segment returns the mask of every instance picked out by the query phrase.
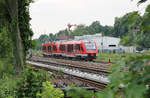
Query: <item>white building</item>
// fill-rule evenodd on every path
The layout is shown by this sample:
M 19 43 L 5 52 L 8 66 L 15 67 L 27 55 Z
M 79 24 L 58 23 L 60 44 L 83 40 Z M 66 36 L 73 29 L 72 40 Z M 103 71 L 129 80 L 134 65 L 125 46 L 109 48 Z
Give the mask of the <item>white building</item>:
M 75 36 L 75 40 L 86 40 L 95 41 L 97 43 L 99 51 L 100 50 L 110 49 L 109 50 L 111 49 L 113 50 L 114 49 L 118 49 L 119 41 L 120 43 L 120 38 L 111 37 L 105 36 L 100 35 L 102 34 L 97 34 L 93 35 L 89 35 L 79 36 Z

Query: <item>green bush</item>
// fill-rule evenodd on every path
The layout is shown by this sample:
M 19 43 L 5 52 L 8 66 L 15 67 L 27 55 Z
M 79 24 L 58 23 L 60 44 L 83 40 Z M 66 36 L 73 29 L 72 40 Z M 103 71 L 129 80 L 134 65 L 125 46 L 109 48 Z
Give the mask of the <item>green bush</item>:
M 112 72 L 110 76 L 109 74 L 110 83 L 107 88 L 107 89 L 102 92 L 99 93 L 100 96 L 107 95 L 109 91 L 110 92 L 110 96 L 112 96 L 112 98 L 131 98 L 150 98 L 150 87 L 149 89 L 150 81 L 150 66 L 148 65 L 150 62 L 150 55 L 148 54 L 144 55 L 142 55 L 128 56 L 120 61 L 111 68 L 112 70 Z M 121 84 L 123 88 L 121 90 L 120 88 Z
M 14 73 L 13 66 L 14 65 L 10 64 L 10 60 L 7 58 L 2 58 L 4 59 L 0 59 L 0 78 L 1 78 L 6 74 L 13 75 Z
M 54 87 L 55 87 L 51 82 L 47 81 L 45 82 L 43 82 L 43 84 L 42 93 L 37 92 L 39 93 L 37 93 L 37 97 L 42 98 L 63 98 L 64 96 L 64 95 L 63 91 L 59 89 L 55 89 Z
M 16 96 L 16 81 L 15 80 L 16 78 L 11 75 L 7 74 L 3 75 L 3 76 L 0 80 L 0 98 L 15 98 Z
M 41 70 L 36 70 L 36 71 L 32 68 L 30 67 L 29 67 L 25 68 L 25 69 L 19 78 L 17 82 L 16 96 L 19 98 L 29 97 L 30 98 L 36 98 L 36 94 L 37 92 L 41 92 L 42 88 L 42 83 L 46 81 L 49 81 L 50 80 L 48 75 L 45 71 Z
M 70 87 L 67 89 L 67 97 L 76 98 L 91 98 L 95 96 L 93 92 L 90 92 L 83 88 L 75 87 L 74 85 Z

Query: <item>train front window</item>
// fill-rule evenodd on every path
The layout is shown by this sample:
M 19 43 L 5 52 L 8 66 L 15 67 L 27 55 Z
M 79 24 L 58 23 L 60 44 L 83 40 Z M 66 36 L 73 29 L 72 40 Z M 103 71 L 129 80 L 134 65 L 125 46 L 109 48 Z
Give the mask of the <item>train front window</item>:
M 85 42 L 86 50 L 88 51 L 92 51 L 96 50 L 96 47 L 94 42 Z

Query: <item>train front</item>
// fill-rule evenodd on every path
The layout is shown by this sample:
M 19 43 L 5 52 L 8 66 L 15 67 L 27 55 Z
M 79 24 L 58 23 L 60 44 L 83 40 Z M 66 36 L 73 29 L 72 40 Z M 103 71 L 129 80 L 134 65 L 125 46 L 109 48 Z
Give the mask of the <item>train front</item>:
M 96 42 L 92 41 L 83 42 L 85 43 L 85 45 L 88 59 L 92 59 L 91 60 L 96 58 L 98 53 L 98 50 Z

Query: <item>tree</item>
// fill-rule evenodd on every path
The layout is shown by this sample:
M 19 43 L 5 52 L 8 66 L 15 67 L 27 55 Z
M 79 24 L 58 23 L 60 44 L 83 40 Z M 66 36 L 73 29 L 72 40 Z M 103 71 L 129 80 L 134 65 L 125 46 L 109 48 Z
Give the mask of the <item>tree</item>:
M 23 65 L 25 56 L 23 58 L 23 52 L 25 55 L 26 51 L 31 47 L 31 41 L 28 39 L 31 39 L 32 34 L 33 34 L 31 29 L 30 28 L 29 19 L 30 21 L 29 12 L 28 5 L 33 1 L 31 0 L 0 0 L 0 10 L 1 8 L 0 17 L 0 33 L 5 27 L 5 31 L 9 32 L 8 34 L 8 38 L 12 40 L 11 41 L 13 48 L 14 64 L 15 62 L 14 66 L 16 73 L 18 73 L 23 69 Z
M 139 12 L 132 12 L 130 13 L 125 15 L 122 17 L 127 16 L 128 16 L 128 18 L 125 23 L 126 24 L 121 25 L 124 26 L 125 25 L 127 29 L 125 30 L 127 30 L 125 35 L 123 34 L 124 35 L 120 34 L 122 35 L 122 40 L 121 38 L 120 44 L 126 46 L 133 46 L 134 44 L 134 47 L 137 42 L 137 35 L 139 32 L 138 33 L 140 26 L 141 20 L 141 16 L 137 13 Z M 121 29 L 120 31 L 122 31 Z
M 101 26 L 99 21 L 94 21 L 87 29 L 89 34 L 93 34 L 102 32 L 103 27 Z
M 149 0 L 139 0 L 138 4 L 144 3 L 145 2 Z
M 37 43 L 38 41 L 37 49 L 41 50 L 42 48 L 42 44 L 47 42 L 51 41 L 51 40 L 48 35 L 44 34 L 43 34 L 37 39 Z
M 56 37 L 56 39 L 61 40 L 68 39 L 69 37 L 68 30 L 66 29 L 62 30 L 61 30 L 55 35 Z
M 106 26 L 108 25 L 102 27 L 102 32 L 104 32 L 104 35 L 107 36 L 113 36 L 114 31 L 114 27 L 112 26 Z
M 26 53 L 29 49 L 30 48 L 32 47 L 32 42 L 31 38 L 33 35 L 32 29 L 30 27 L 30 20 L 31 20 L 29 12 L 29 6 L 31 2 L 34 2 L 31 0 L 18 0 L 18 5 L 19 3 L 18 8 L 18 17 L 19 27 L 21 34 L 22 44 L 23 48 L 24 60 L 26 56 Z
M 21 35 L 19 27 L 18 16 L 18 0 L 5 0 L 5 2 L 10 18 L 10 26 L 12 38 L 13 44 L 13 49 L 15 60 L 15 66 L 14 66 L 16 73 L 19 73 L 23 68 L 23 61 L 22 46 Z
M 72 33 L 71 34 L 72 39 L 74 36 L 81 36 L 86 34 L 90 34 L 89 33 L 87 28 L 89 28 L 83 24 L 81 24 L 77 26 L 75 30 L 74 29 Z
M 50 41 L 52 42 L 52 41 L 56 40 L 56 36 L 54 35 L 52 34 L 54 33 L 50 33 L 49 36 Z
M 138 46 L 144 48 L 145 49 L 149 49 L 150 47 L 150 5 L 148 5 L 144 14 L 142 18 L 142 20 L 140 24 L 140 32 L 138 32 L 138 36 L 137 41 Z
M 38 40 L 40 43 L 44 43 L 49 41 L 49 36 L 45 34 L 44 34 L 40 36 Z
M 124 15 L 124 16 L 122 16 L 122 17 L 118 18 L 117 17 L 115 18 L 115 24 L 114 24 L 114 32 L 113 32 L 113 35 L 114 37 L 120 37 L 120 38 L 123 38 L 124 36 L 127 36 L 129 33 L 132 33 L 132 31 L 135 27 L 138 27 L 138 24 L 135 24 L 135 22 L 137 22 L 138 21 L 138 19 L 140 16 L 137 12 L 131 12 Z M 130 22 L 130 20 L 129 19 L 136 16 L 139 16 L 139 17 L 136 17 L 137 19 L 134 18 L 134 19 L 132 19 L 134 21 Z M 130 23 L 129 23 L 130 22 Z

